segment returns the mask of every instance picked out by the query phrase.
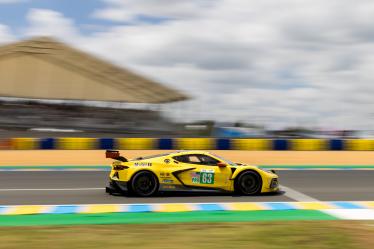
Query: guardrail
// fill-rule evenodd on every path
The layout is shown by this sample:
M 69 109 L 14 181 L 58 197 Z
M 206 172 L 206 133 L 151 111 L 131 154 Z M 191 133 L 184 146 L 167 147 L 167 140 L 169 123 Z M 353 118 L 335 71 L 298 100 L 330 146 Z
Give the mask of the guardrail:
M 106 149 L 133 150 L 250 150 L 255 151 L 272 150 L 281 151 L 285 150 L 304 151 L 323 151 L 327 150 L 338 151 L 342 150 L 363 151 L 374 151 L 374 139 L 237 139 L 215 138 L 70 138 L 63 137 L 59 138 L 14 138 L 0 139 L 0 149 L 7 150 L 31 150 L 40 149 L 83 150 Z

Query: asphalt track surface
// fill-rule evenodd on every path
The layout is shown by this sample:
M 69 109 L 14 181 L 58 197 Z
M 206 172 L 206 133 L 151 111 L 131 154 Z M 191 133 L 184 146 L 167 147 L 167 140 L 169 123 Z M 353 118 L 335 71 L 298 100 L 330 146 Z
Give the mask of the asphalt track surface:
M 106 184 L 108 172 L 102 171 L 80 171 L 76 172 L 60 171 L 22 172 L 24 171 L 0 172 L 0 205 L 65 204 L 102 204 L 117 203 L 121 204 L 132 203 L 197 203 L 220 202 L 260 202 L 303 201 L 374 201 L 374 170 L 287 170 L 278 172 L 283 189 L 280 193 L 255 196 L 236 196 L 229 194 L 193 192 L 195 193 L 175 192 L 161 193 L 155 197 L 145 198 L 122 196 L 112 196 L 105 193 L 104 188 Z

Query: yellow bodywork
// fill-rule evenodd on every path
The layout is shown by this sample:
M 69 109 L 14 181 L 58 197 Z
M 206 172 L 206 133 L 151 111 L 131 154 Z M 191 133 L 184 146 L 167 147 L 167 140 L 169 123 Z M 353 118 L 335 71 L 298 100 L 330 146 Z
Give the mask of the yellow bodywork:
M 159 190 L 165 191 L 170 190 L 187 190 L 200 189 L 217 190 L 227 192 L 235 192 L 234 186 L 235 178 L 243 172 L 248 170 L 257 172 L 262 181 L 261 193 L 272 192 L 278 191 L 278 176 L 274 173 L 259 168 L 255 166 L 232 163 L 220 157 L 205 151 L 180 151 L 166 154 L 134 159 L 127 162 L 115 161 L 112 164 L 112 169 L 110 173 L 110 180 L 126 184 L 130 182 L 132 178 L 137 172 L 144 171 L 149 171 L 154 173 L 158 180 L 159 184 Z M 204 165 L 193 163 L 185 163 L 177 161 L 175 158 L 179 156 L 196 154 L 199 155 L 207 155 L 226 165 L 225 166 L 211 165 Z M 276 186 L 270 187 L 272 180 L 277 182 Z M 123 169 L 115 170 L 116 166 L 124 166 Z

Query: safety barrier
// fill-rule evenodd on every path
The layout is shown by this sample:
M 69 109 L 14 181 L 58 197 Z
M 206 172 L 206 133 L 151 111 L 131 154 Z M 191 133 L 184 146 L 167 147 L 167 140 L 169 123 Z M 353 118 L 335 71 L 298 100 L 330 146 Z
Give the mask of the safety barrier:
M 68 138 L 65 137 L 61 138 L 16 138 L 0 139 L 0 149 L 11 150 L 55 149 L 68 150 L 108 149 L 131 150 L 225 150 L 250 150 L 254 151 L 269 150 L 283 151 L 283 150 L 306 151 L 319 151 L 330 150 L 337 151 L 341 150 L 360 151 L 374 151 L 374 139 L 238 139 L 216 138 Z

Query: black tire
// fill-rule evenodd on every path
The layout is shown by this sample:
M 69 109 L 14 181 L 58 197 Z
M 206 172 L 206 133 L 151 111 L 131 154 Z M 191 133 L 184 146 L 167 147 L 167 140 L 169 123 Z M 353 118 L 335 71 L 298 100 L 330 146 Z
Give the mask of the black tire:
M 146 197 L 154 195 L 158 190 L 159 184 L 157 178 L 152 172 L 148 171 L 143 171 L 136 173 L 129 184 L 131 188 L 129 189 L 132 194 L 139 196 Z
M 262 181 L 261 176 L 257 173 L 253 171 L 246 171 L 237 176 L 235 182 L 235 192 L 241 195 L 255 195 L 260 193 L 261 191 L 262 185 Z

